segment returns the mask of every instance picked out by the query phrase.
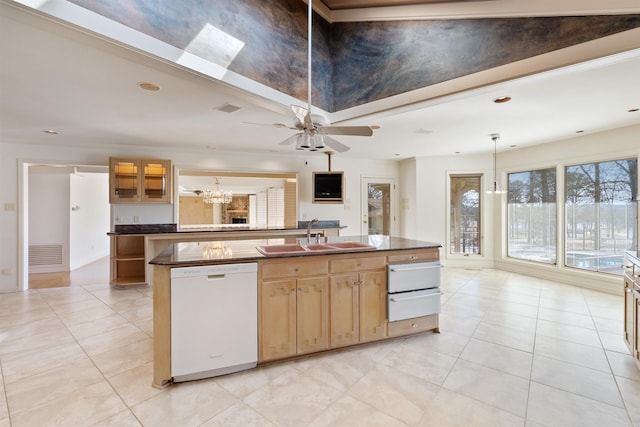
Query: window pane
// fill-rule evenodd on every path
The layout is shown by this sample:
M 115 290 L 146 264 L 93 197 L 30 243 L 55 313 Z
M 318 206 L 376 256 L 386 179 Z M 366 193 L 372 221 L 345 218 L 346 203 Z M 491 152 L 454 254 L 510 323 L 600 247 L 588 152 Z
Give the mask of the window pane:
M 481 175 L 465 175 L 463 176 L 452 176 L 450 179 L 450 187 L 451 191 L 450 198 L 451 203 L 450 210 L 450 253 L 454 254 L 458 253 L 463 254 L 480 254 L 480 187 Z
M 554 168 L 508 174 L 508 233 L 507 252 L 510 257 L 552 264 L 556 264 L 556 172 Z
M 615 161 L 586 164 L 567 167 L 565 175 L 566 187 L 565 203 L 566 207 L 566 266 L 602 272 L 622 274 L 621 267 L 624 251 L 637 248 L 636 194 L 638 194 L 637 183 L 637 159 L 626 159 Z

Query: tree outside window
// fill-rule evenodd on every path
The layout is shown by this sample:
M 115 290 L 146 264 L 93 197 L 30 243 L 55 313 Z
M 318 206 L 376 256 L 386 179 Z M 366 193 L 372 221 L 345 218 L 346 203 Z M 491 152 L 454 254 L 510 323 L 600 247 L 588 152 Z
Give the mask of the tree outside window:
M 450 177 L 450 254 L 481 254 L 480 239 L 480 227 L 481 223 L 480 212 L 480 197 L 481 175 L 456 175 Z
M 556 264 L 556 230 L 557 226 L 556 211 L 556 172 L 555 168 L 513 173 L 508 174 L 508 230 L 507 253 L 509 257 L 552 264 Z
M 637 247 L 637 184 L 638 180 L 636 159 L 624 159 L 614 161 L 591 163 L 566 167 L 565 176 L 565 262 L 566 266 L 595 271 L 621 274 L 621 266 L 625 250 L 632 250 Z

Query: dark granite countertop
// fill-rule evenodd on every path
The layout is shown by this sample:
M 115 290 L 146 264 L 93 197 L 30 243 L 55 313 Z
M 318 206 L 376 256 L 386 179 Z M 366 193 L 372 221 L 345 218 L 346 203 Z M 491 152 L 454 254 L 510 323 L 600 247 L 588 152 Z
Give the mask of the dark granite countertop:
M 226 224 L 206 226 L 183 226 L 179 229 L 176 224 L 116 224 L 113 232 L 108 232 L 107 235 L 150 234 L 177 233 L 183 234 L 209 232 L 219 233 L 245 231 L 258 232 L 262 231 L 267 232 L 277 231 L 306 230 L 307 221 L 298 221 L 298 227 L 273 226 L 240 224 Z M 347 226 L 340 226 L 339 221 L 327 221 L 325 220 L 313 225 L 311 229 L 343 229 Z
M 302 254 L 297 253 L 266 257 L 256 250 L 256 246 L 278 245 L 286 243 L 284 238 L 268 239 L 188 242 L 175 243 L 169 246 L 156 257 L 150 261 L 150 264 L 172 266 L 179 266 L 200 265 L 250 261 L 268 258 L 285 257 L 302 257 L 326 255 L 326 252 L 310 252 Z M 380 235 L 368 235 L 363 236 L 347 236 L 330 238 L 328 242 L 340 242 L 349 241 L 363 243 L 375 246 L 375 251 L 387 251 L 434 248 L 439 248 L 442 244 Z M 338 253 L 359 253 L 359 250 L 342 250 Z M 370 250 L 363 253 L 370 253 Z

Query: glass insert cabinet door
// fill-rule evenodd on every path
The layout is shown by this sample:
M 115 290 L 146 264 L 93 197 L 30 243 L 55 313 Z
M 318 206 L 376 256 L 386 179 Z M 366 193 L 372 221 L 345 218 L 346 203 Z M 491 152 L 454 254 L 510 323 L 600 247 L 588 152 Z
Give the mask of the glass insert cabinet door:
M 139 197 L 139 162 L 135 161 L 115 161 L 115 162 L 111 169 L 113 174 L 112 191 L 114 196 L 119 200 L 137 201 Z
M 143 199 L 150 199 L 161 200 L 165 198 L 167 194 L 167 168 L 164 162 L 154 162 L 144 161 L 141 166 L 143 171 L 143 176 L 142 195 Z
M 171 161 L 165 160 L 121 159 L 110 158 L 110 203 L 171 203 Z

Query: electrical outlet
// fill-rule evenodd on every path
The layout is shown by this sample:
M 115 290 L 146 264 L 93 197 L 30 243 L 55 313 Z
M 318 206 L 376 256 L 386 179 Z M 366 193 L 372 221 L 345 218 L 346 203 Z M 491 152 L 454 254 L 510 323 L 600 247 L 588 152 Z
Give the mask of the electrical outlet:
M 133 221 L 134 223 L 138 223 L 139 222 L 139 218 L 136 214 L 136 216 L 133 216 Z
M 1 275 L 4 276 L 10 276 L 12 273 L 12 269 L 10 268 L 2 268 L 0 272 Z
M 4 206 L 4 210 L 7 211 L 15 211 L 15 204 L 13 203 L 5 203 Z

